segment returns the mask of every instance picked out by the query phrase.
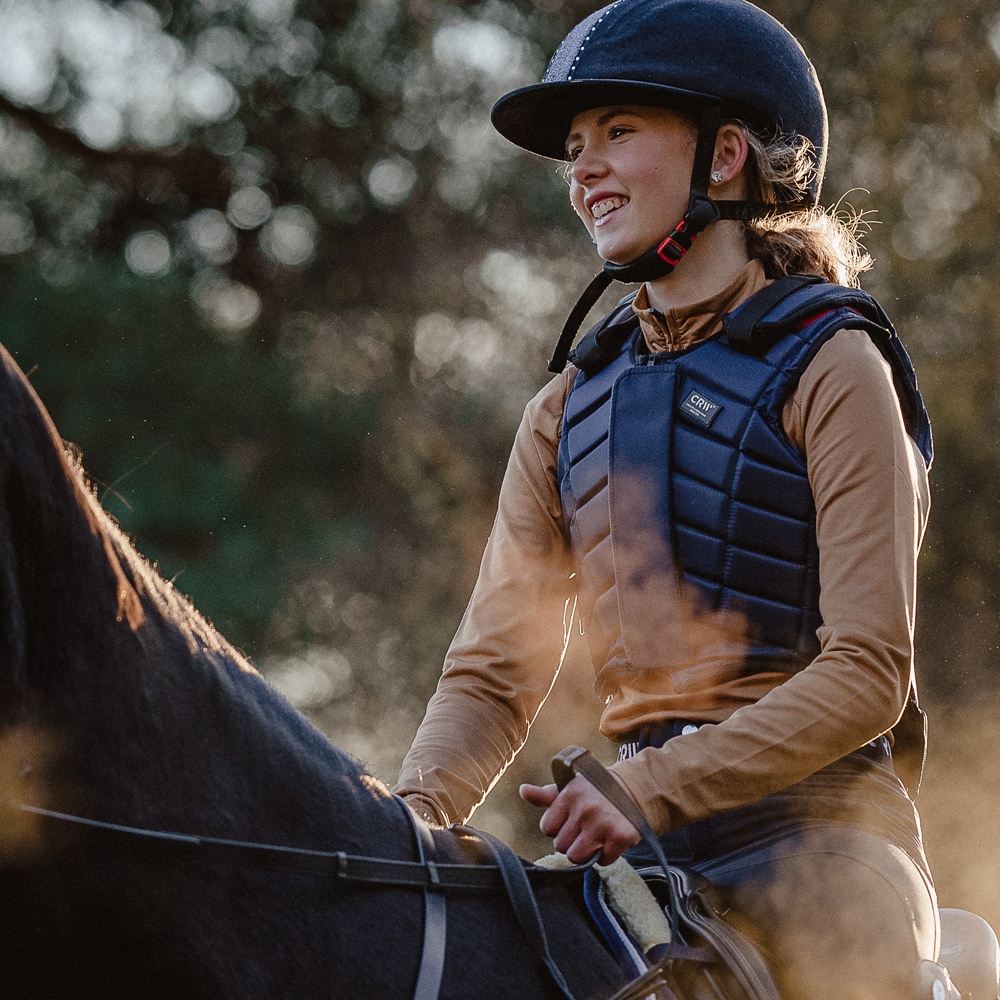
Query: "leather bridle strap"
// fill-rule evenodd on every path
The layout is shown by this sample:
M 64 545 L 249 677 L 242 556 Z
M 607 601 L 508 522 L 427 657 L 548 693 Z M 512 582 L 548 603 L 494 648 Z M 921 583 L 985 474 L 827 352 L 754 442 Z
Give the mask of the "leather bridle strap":
M 507 895 L 519 924 L 529 943 L 548 971 L 555 985 L 565 1000 L 576 1000 L 551 954 L 537 901 L 521 860 L 508 845 L 482 830 L 471 831 L 489 848 L 502 874 L 507 891 Z
M 612 776 L 610 772 L 588 750 L 572 745 L 554 756 L 551 763 L 554 778 L 560 792 L 578 772 L 585 777 L 620 812 L 629 820 L 643 839 L 665 872 L 669 866 L 656 835 L 638 804 L 631 796 Z
M 565 1000 L 575 1000 L 551 955 L 532 885 L 560 884 L 577 877 L 593 865 L 597 855 L 584 864 L 558 869 L 526 866 L 507 844 L 482 831 L 460 826 L 449 828 L 457 833 L 470 835 L 485 843 L 496 865 L 435 863 L 429 855 L 436 849 L 430 829 L 398 799 L 413 831 L 419 860 L 410 862 L 196 836 L 150 830 L 99 821 L 24 804 L 17 806 L 20 810 L 45 819 L 79 826 L 119 846 L 147 852 L 152 858 L 186 857 L 272 870 L 314 874 L 354 882 L 423 888 L 425 901 L 424 945 L 413 1000 L 438 1000 L 444 969 L 446 942 L 446 889 L 505 889 L 521 929 L 540 958 Z
M 445 895 L 436 881 L 438 867 L 431 858 L 436 850 L 431 829 L 409 809 L 402 800 L 396 798 L 413 831 L 418 859 L 426 868 L 431 879 L 431 884 L 424 887 L 424 928 L 421 958 L 413 1000 L 438 1000 L 444 973 L 447 933 L 447 904 Z
M 20 810 L 45 819 L 81 827 L 117 847 L 146 852 L 151 858 L 166 857 L 240 865 L 244 867 L 310 874 L 351 882 L 444 890 L 502 890 L 507 886 L 499 867 L 487 864 L 473 864 L 414 862 L 263 844 L 150 830 L 95 820 L 20 803 Z M 539 887 L 564 883 L 582 875 L 590 867 L 589 863 L 556 870 L 529 865 L 525 871 L 532 884 Z M 469 831 L 479 836 L 479 831 Z

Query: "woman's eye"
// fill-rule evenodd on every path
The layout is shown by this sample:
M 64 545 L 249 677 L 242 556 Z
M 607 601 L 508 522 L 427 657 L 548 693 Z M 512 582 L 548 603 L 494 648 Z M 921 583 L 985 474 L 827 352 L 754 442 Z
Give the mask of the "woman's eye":
M 623 135 L 627 134 L 630 130 L 625 126 L 612 126 L 608 133 L 612 139 L 621 137 Z

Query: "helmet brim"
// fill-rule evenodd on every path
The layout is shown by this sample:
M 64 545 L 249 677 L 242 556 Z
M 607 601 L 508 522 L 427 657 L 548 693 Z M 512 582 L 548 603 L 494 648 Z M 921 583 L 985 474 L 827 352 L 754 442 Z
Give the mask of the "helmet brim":
M 719 97 L 653 83 L 610 79 L 542 83 L 521 88 L 502 96 L 491 109 L 491 122 L 500 134 L 523 149 L 556 160 L 566 160 L 565 145 L 573 120 L 578 114 L 595 108 L 622 105 L 652 106 L 691 112 L 695 112 L 708 103 L 719 103 Z

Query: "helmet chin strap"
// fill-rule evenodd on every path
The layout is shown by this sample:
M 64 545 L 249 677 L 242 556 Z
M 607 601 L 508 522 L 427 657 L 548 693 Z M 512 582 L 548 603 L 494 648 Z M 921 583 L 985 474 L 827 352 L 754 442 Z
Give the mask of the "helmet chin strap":
M 624 264 L 605 263 L 603 269 L 591 282 L 580 297 L 567 319 L 548 366 L 550 372 L 559 373 L 565 366 L 575 335 L 587 314 L 613 280 L 629 283 L 650 281 L 665 277 L 687 253 L 698 234 L 711 224 L 724 216 L 719 204 L 707 195 L 721 113 L 719 104 L 707 104 L 699 115 L 697 139 L 691 178 L 689 205 L 684 217 L 667 237 L 632 261 Z
M 630 262 L 624 264 L 604 263 L 603 271 L 613 279 L 630 283 L 656 280 L 671 274 L 678 263 L 688 252 L 697 236 L 709 225 L 722 218 L 720 207 L 708 194 L 710 178 L 721 115 L 720 104 L 706 104 L 699 115 L 695 153 L 692 168 L 688 209 L 683 218 L 666 238 Z
M 568 359 L 575 336 L 587 315 L 613 281 L 632 283 L 653 281 L 670 275 L 690 249 L 695 239 L 706 227 L 719 220 L 747 220 L 787 209 L 808 207 L 807 201 L 790 203 L 786 206 L 750 201 L 716 201 L 707 195 L 722 109 L 719 104 L 707 104 L 699 114 L 698 134 L 692 171 L 688 209 L 683 218 L 666 238 L 630 262 L 623 264 L 607 262 L 583 292 L 567 319 L 548 366 L 550 372 L 557 373 L 562 371 Z
M 626 264 L 605 263 L 602 271 L 612 279 L 627 283 L 652 281 L 668 276 L 688 252 L 697 237 L 706 227 L 722 218 L 719 205 L 706 194 L 702 194 L 692 191 L 687 212 L 671 233 L 661 242 Z

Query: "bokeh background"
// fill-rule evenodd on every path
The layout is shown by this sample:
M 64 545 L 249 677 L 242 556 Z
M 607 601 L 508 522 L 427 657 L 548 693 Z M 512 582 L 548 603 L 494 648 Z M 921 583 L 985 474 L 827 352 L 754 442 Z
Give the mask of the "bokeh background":
M 545 379 L 545 359 L 569 306 L 599 264 L 571 216 L 559 167 L 524 156 L 490 131 L 487 109 L 501 93 L 537 79 L 560 37 L 597 5 L 573 0 L 0 0 L 0 334 L 82 458 L 102 501 L 144 552 L 304 713 L 390 783 L 436 682 L 443 654 L 474 581 L 512 436 L 523 405 Z M 1000 3 L 996 0 L 767 0 L 763 5 L 802 39 L 827 89 L 833 142 L 824 199 L 868 214 L 875 267 L 864 282 L 892 314 L 916 364 L 935 428 L 934 509 L 922 560 L 918 670 L 931 721 L 932 752 L 919 802 L 943 904 L 977 909 L 1000 928 L 998 583 L 1000 572 L 997 439 L 1000 432 L 1000 289 L 998 189 L 1000 124 Z M 543 778 L 551 752 L 573 741 L 609 753 L 598 733 L 586 654 L 572 653 L 524 751 L 474 819 L 530 855 L 548 850 L 513 791 L 524 777 Z

